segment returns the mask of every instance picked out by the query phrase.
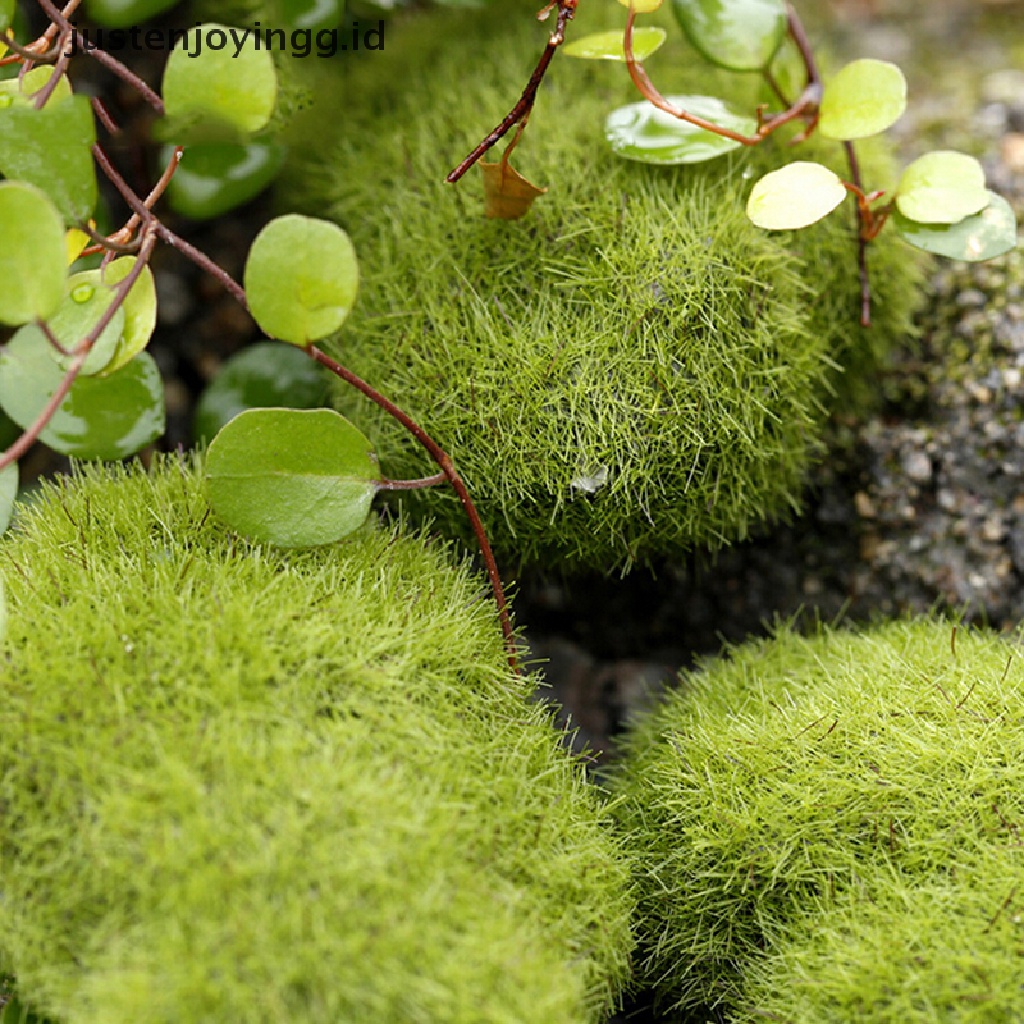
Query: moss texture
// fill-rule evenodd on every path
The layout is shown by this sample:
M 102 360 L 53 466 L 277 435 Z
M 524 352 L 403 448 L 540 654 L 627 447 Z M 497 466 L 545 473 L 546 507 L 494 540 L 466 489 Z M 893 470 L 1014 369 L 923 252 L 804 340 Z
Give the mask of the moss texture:
M 950 623 L 922 620 L 892 624 L 860 634 L 827 630 L 810 639 L 783 630 L 771 641 L 751 643 L 684 679 L 682 687 L 635 727 L 615 780 L 624 825 L 638 866 L 640 969 L 645 980 L 678 1006 L 719 1005 L 729 1021 L 858 1024 L 1011 1021 L 1024 1016 L 1020 891 L 1024 891 L 1024 853 L 1020 832 L 1024 809 L 1024 690 L 1017 646 L 993 634 L 959 632 L 952 653 Z
M 486 222 L 476 170 L 457 188 L 444 184 L 445 173 L 501 116 L 518 95 L 546 38 L 531 0 L 512 0 L 480 12 L 419 15 L 389 25 L 385 51 L 339 62 L 306 129 L 296 129 L 296 154 L 282 196 L 289 205 L 338 220 L 353 236 L 361 264 L 363 292 L 335 347 L 341 358 L 417 417 L 446 447 L 465 476 L 503 560 L 616 567 L 744 537 L 755 523 L 795 510 L 842 365 L 871 366 L 894 336 L 905 331 L 919 276 L 905 245 L 887 236 L 874 258 L 875 328 L 861 330 L 851 211 L 804 233 L 766 234 L 746 221 L 744 199 L 755 177 L 793 152 L 775 143 L 692 168 L 657 168 L 621 161 L 603 143 L 603 120 L 611 108 L 638 99 L 623 68 L 557 58 L 515 160 L 529 179 L 552 188 L 521 222 Z M 431 472 L 418 446 L 349 390 L 338 389 L 338 406 L 378 439 L 385 471 L 394 478 Z M 671 24 L 673 44 L 649 63 L 667 92 L 750 91 L 750 76 L 727 76 L 702 67 Z M 446 531 L 466 537 L 461 509 L 452 493 L 436 488 L 407 498 L 416 511 L 436 516 Z M 573 35 L 623 23 L 620 4 L 582 4 Z M 870 181 L 884 187 L 891 179 L 885 159 L 866 155 Z M 839 147 L 816 143 L 802 154 L 843 166 Z M 847 410 L 857 386 L 841 392 Z
M 579 762 L 564 752 L 546 706 L 528 700 L 535 680 L 514 678 L 505 666 L 500 632 L 480 581 L 439 546 L 398 529 L 369 526 L 342 544 L 308 553 L 282 553 L 243 542 L 212 522 L 203 500 L 196 466 L 166 461 L 155 474 L 90 469 L 72 482 L 46 488 L 0 548 L 10 610 L 0 710 L 3 829 L 0 835 L 0 968 L 16 974 L 23 999 L 67 1024 L 393 1022 L 397 1024 L 596 1023 L 615 1000 L 629 968 L 629 870 Z

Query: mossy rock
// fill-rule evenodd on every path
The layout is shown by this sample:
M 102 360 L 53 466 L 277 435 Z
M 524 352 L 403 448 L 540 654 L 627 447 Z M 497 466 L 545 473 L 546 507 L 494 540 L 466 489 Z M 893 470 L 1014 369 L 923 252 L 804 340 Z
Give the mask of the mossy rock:
M 620 160 L 603 141 L 603 121 L 610 109 L 637 99 L 623 68 L 557 57 L 514 161 L 528 178 L 551 189 L 520 222 L 486 221 L 477 170 L 456 187 L 444 183 L 445 174 L 503 114 L 519 94 L 547 36 L 534 19 L 534 0 L 512 0 L 485 11 L 412 16 L 389 25 L 385 52 L 343 61 L 321 85 L 321 103 L 297 134 L 281 200 L 342 223 L 353 238 L 361 263 L 361 296 L 333 348 L 342 360 L 412 414 L 446 447 L 465 478 L 503 561 L 611 568 L 744 538 L 756 523 L 794 512 L 834 394 L 847 412 L 874 387 L 865 376 L 895 336 L 905 333 L 920 281 L 920 262 L 888 231 L 873 251 L 874 327 L 861 329 L 852 212 L 846 209 L 806 232 L 769 235 L 750 224 L 743 210 L 753 179 L 794 152 L 776 142 L 695 167 L 652 167 Z M 413 478 L 433 471 L 417 444 L 349 388 L 338 388 L 336 405 L 376 439 L 387 475 Z M 666 14 L 674 42 L 650 64 L 669 93 L 741 88 L 751 110 L 750 76 L 728 76 L 701 65 Z M 468 537 L 459 501 L 446 488 L 402 498 L 451 534 Z M 623 22 L 620 6 L 587 4 L 571 28 L 574 36 Z M 884 153 L 865 147 L 866 180 L 883 188 L 894 180 Z M 843 167 L 843 151 L 835 144 L 813 143 L 800 154 Z
M 514 677 L 505 664 L 501 635 L 481 581 L 443 547 L 405 530 L 371 524 L 339 545 L 307 552 L 282 552 L 244 542 L 215 523 L 205 507 L 197 465 L 166 460 L 153 472 L 91 469 L 42 491 L 0 546 L 9 609 L 0 710 L 3 821 L 0 843 L 0 969 L 15 974 L 23 1001 L 65 1024 L 203 1021 L 222 1024 L 381 1022 L 400 1024 L 596 1023 L 614 1002 L 629 968 L 629 869 L 579 761 L 565 752 L 547 706 L 530 699 L 535 679 Z
M 892 624 L 859 633 L 826 629 L 810 639 L 783 629 L 771 640 L 747 644 L 684 678 L 682 687 L 633 728 L 614 781 L 620 817 L 637 865 L 639 968 L 643 980 L 680 1008 L 716 1005 L 735 1024 L 769 1020 L 863 1024 L 1012 1021 L 1024 1017 L 1020 892 L 1024 890 L 1024 691 L 1018 645 L 991 633 L 959 631 L 951 646 L 951 623 L 926 619 Z

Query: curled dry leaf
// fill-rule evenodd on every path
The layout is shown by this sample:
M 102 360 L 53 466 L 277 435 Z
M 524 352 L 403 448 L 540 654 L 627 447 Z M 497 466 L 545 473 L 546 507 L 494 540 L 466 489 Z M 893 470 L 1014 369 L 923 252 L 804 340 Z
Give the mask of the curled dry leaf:
M 485 215 L 489 218 L 512 220 L 520 218 L 526 214 L 537 197 L 547 192 L 547 188 L 540 188 L 531 183 L 509 164 L 506 159 L 496 162 L 480 161 L 484 179 L 484 197 Z

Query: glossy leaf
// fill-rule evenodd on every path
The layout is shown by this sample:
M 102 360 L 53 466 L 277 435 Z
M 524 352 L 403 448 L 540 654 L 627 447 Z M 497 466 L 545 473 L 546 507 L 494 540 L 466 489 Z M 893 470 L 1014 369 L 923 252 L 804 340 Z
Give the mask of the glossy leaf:
M 928 153 L 911 163 L 904 172 L 897 187 L 896 200 L 897 208 L 906 218 L 920 223 L 953 224 L 984 209 L 989 204 L 989 194 L 985 186 L 985 173 L 980 163 L 968 155 L 951 151 L 936 151 Z
M 139 25 L 174 6 L 179 0 L 85 0 L 85 9 L 91 19 L 104 27 L 123 28 L 135 25 Z
M 978 262 L 993 258 L 1011 250 L 1017 245 L 1017 227 L 1014 211 L 1005 199 L 990 190 L 989 205 L 978 213 L 970 216 L 953 225 L 922 224 L 908 219 L 897 209 L 890 218 L 895 228 L 905 240 L 916 247 L 931 253 L 969 262 Z
M 820 107 L 818 128 L 823 136 L 840 140 L 853 140 L 877 134 L 889 128 L 902 114 L 906 107 L 907 86 L 902 71 L 894 64 L 872 59 L 861 59 L 848 64 L 825 86 Z
M 200 132 L 205 121 L 219 132 L 222 125 L 229 131 L 245 133 L 258 131 L 267 124 L 273 111 L 277 88 L 277 79 L 271 54 L 266 47 L 256 48 L 256 39 L 250 30 L 207 23 L 190 30 L 185 40 L 174 48 L 165 67 L 162 90 L 166 115 L 172 126 L 179 126 L 173 142 L 193 141 L 191 126 L 198 125 Z M 222 48 L 211 48 L 209 44 L 223 41 Z
M 68 279 L 67 293 L 57 311 L 48 321 L 48 325 L 56 340 L 67 350 L 73 350 L 98 323 L 115 298 L 114 291 L 102 283 L 100 270 L 79 272 Z M 124 308 L 118 308 L 93 345 L 80 372 L 83 376 L 94 374 L 107 368 L 116 350 L 125 322 Z M 28 332 L 42 345 L 47 348 L 60 367 L 66 371 L 74 357 L 62 355 L 53 348 L 38 327 L 28 324 L 19 333 Z
M 365 521 L 381 475 L 372 445 L 353 425 L 333 410 L 254 409 L 241 413 L 224 428 L 210 446 L 205 467 L 208 501 L 219 518 L 244 536 L 283 547 L 310 547 L 332 543 L 352 532 Z
M 672 0 L 673 12 L 693 46 L 712 63 L 734 70 L 759 70 L 767 65 L 778 48 L 785 34 L 787 19 L 785 0 Z
M 823 218 L 840 204 L 846 195 L 845 186 L 836 174 L 822 165 L 810 162 L 796 161 L 762 177 L 753 187 L 747 205 L 747 215 L 755 225 L 770 230 L 786 230 L 803 228 Z
M 0 96 L 15 96 L 30 97 L 47 85 L 52 75 L 53 69 L 52 65 L 42 65 L 32 69 L 22 78 L 14 78 L 0 81 Z M 66 76 L 62 75 L 47 102 L 48 104 L 57 103 L 72 96 L 71 86 Z
M 0 32 L 2 32 L 10 26 L 14 16 L 15 6 L 15 0 L 0 0 Z
M 63 298 L 67 272 L 63 223 L 57 210 L 44 193 L 32 185 L 13 181 L 0 182 L 0 323 L 14 326 L 53 315 Z
M 575 40 L 564 46 L 563 51 L 566 55 L 586 59 L 602 59 L 624 62 L 626 58 L 623 43 L 623 33 L 619 30 L 596 33 Z M 661 47 L 667 38 L 666 30 L 656 27 L 636 27 L 633 33 L 633 52 L 636 60 L 643 61 Z
M 280 169 L 287 151 L 283 145 L 262 142 L 248 144 L 214 143 L 196 144 L 188 147 L 168 187 L 166 195 L 172 209 L 183 216 L 199 220 L 214 218 L 252 199 L 270 184 Z M 164 151 L 164 166 L 169 158 L 169 148 Z
M 652 164 L 669 165 L 696 163 L 712 159 L 739 147 L 740 143 L 678 119 L 660 110 L 645 100 L 617 109 L 606 118 L 605 134 L 614 151 L 624 158 Z M 737 114 L 722 101 L 713 97 L 676 95 L 665 98 L 675 106 L 715 124 L 745 135 L 751 135 L 757 130 L 754 119 Z
M 258 234 L 250 250 L 244 272 L 244 285 L 252 316 L 268 336 L 302 346 L 336 331 L 351 311 L 358 287 L 358 268 L 355 253 L 347 234 L 339 227 L 329 222 L 290 213 L 272 220 Z
M 97 195 L 95 169 L 91 148 L 95 140 L 95 129 L 91 107 L 86 96 L 73 96 L 58 103 L 51 102 L 38 111 L 32 104 L 15 104 L 0 110 L 0 173 L 7 177 L 34 184 L 46 193 L 66 220 L 73 223 L 86 220 L 95 206 Z
M 124 316 L 123 326 L 114 354 L 103 372 L 112 373 L 128 363 L 147 346 L 155 328 L 157 316 L 157 299 L 154 278 L 149 266 L 145 266 L 126 296 L 122 308 Z M 128 276 L 136 261 L 136 256 L 123 256 L 112 261 L 103 272 L 102 281 L 112 288 Z
M 273 342 L 259 342 L 243 350 L 227 361 L 203 393 L 197 405 L 193 434 L 198 442 L 211 441 L 228 422 L 246 409 L 261 407 L 315 408 L 325 404 L 329 392 L 327 372 L 303 352 L 292 346 Z
M 17 462 L 12 462 L 0 471 L 0 534 L 6 532 L 11 520 L 17 495 L 19 475 Z M 3 627 L 3 610 L 0 606 L 0 639 L 2 639 Z M 0 605 L 2 605 L 2 588 L 0 588 Z
M 124 367 L 108 376 L 79 377 L 40 436 L 42 442 L 62 454 L 89 459 L 121 459 L 136 452 L 159 437 L 164 428 L 163 386 L 157 366 L 148 354 L 142 353 Z M 37 344 L 37 340 L 19 331 L 0 353 L 0 406 L 23 430 L 31 425 L 60 385 L 65 375 L 45 347 Z

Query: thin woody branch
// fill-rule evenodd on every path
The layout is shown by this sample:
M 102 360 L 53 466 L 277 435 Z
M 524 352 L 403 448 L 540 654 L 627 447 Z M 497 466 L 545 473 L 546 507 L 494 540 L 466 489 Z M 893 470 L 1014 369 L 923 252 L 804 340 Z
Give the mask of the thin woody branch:
M 577 0 L 556 0 L 558 13 L 555 28 L 550 36 L 546 47 L 519 100 L 505 117 L 446 178 L 447 183 L 455 183 L 516 125 L 528 118 L 533 108 L 539 88 L 557 49 L 563 44 L 565 27 L 575 14 Z M 545 19 L 556 4 L 552 3 L 537 16 Z
M 860 203 L 858 203 L 858 267 L 861 296 L 861 304 L 860 325 L 868 328 L 871 323 L 871 300 L 870 281 L 867 263 L 867 247 L 868 241 L 863 230 L 864 220 Z M 852 142 L 847 141 L 843 143 L 849 167 L 852 185 L 863 196 L 862 181 L 858 159 Z

